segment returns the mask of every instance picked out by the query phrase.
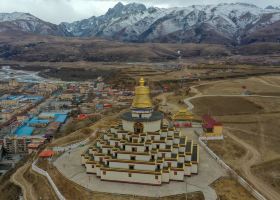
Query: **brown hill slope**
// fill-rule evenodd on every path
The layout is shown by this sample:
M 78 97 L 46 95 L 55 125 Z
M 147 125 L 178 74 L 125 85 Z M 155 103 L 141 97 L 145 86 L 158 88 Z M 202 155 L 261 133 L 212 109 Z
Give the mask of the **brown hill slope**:
M 257 55 L 280 54 L 280 43 L 256 43 L 237 47 L 214 44 L 199 44 L 189 43 L 185 44 L 149 43 L 126 43 L 95 38 L 79 38 L 48 36 L 44 36 L 19 32 L 14 32 L 9 31 L 0 33 L 0 59 L 7 60 L 35 62 L 33 61 L 46 62 L 73 62 L 80 61 L 103 62 L 161 62 L 173 60 L 177 60 L 179 57 L 186 58 L 194 57 L 215 58 L 237 55 Z M 177 52 L 180 51 L 180 56 Z

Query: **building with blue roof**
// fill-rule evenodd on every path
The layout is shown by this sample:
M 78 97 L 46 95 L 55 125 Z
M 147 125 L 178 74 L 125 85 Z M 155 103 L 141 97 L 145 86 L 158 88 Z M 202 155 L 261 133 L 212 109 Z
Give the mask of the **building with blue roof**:
M 49 124 L 49 120 L 45 119 L 40 119 L 36 117 L 34 117 L 28 121 L 27 124 L 30 126 L 41 127 L 45 127 Z
M 55 122 L 64 123 L 65 123 L 66 120 L 68 116 L 66 115 L 68 114 L 56 114 L 55 117 Z
M 63 111 L 51 112 L 43 112 L 39 114 L 39 118 L 45 119 L 56 118 L 56 116 L 61 115 L 66 115 L 71 111 L 69 110 L 61 110 Z
M 27 136 L 31 136 L 34 131 L 34 128 L 32 127 L 27 126 L 24 126 L 20 127 L 16 130 L 15 135 L 19 136 L 20 137 Z

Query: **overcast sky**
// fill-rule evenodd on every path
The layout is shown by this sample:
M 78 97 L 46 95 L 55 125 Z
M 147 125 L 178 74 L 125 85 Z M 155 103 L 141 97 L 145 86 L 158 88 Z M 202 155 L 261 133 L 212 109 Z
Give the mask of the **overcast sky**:
M 224 3 L 238 2 L 249 3 L 255 4 L 261 7 L 265 7 L 268 5 L 280 5 L 280 0 L 0 0 L 0 12 L 12 12 L 16 11 L 21 12 L 27 12 L 32 14 L 46 21 L 54 23 L 59 23 L 63 21 L 70 22 L 81 19 L 88 18 L 92 16 L 98 16 L 104 14 L 109 8 L 114 6 L 117 2 L 121 2 L 125 4 L 129 3 L 134 2 L 142 3 L 148 6 L 165 7 L 180 7 L 192 5 L 196 5 Z

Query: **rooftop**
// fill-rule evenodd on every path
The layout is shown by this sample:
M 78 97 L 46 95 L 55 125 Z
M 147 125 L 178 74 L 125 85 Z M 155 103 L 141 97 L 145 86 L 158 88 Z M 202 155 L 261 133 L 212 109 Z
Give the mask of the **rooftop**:
M 213 118 L 209 115 L 203 115 L 202 118 L 204 123 L 203 126 L 205 128 L 211 128 L 215 125 L 220 125 L 222 124 L 218 122 Z
M 67 114 L 56 114 L 55 117 L 55 121 L 60 123 L 64 123 L 65 122 L 67 118 Z
M 28 136 L 32 135 L 32 134 L 34 130 L 34 128 L 32 127 L 27 126 L 23 126 L 19 128 L 18 128 L 15 133 L 17 136 Z

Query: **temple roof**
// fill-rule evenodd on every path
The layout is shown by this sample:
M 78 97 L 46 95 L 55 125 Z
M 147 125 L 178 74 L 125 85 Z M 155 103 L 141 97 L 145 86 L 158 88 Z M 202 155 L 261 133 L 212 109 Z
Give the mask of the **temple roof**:
M 181 109 L 183 110 L 179 110 L 176 114 L 173 115 L 173 120 L 183 120 L 181 121 L 188 120 L 192 120 L 193 118 L 193 114 L 191 113 L 186 109 Z

